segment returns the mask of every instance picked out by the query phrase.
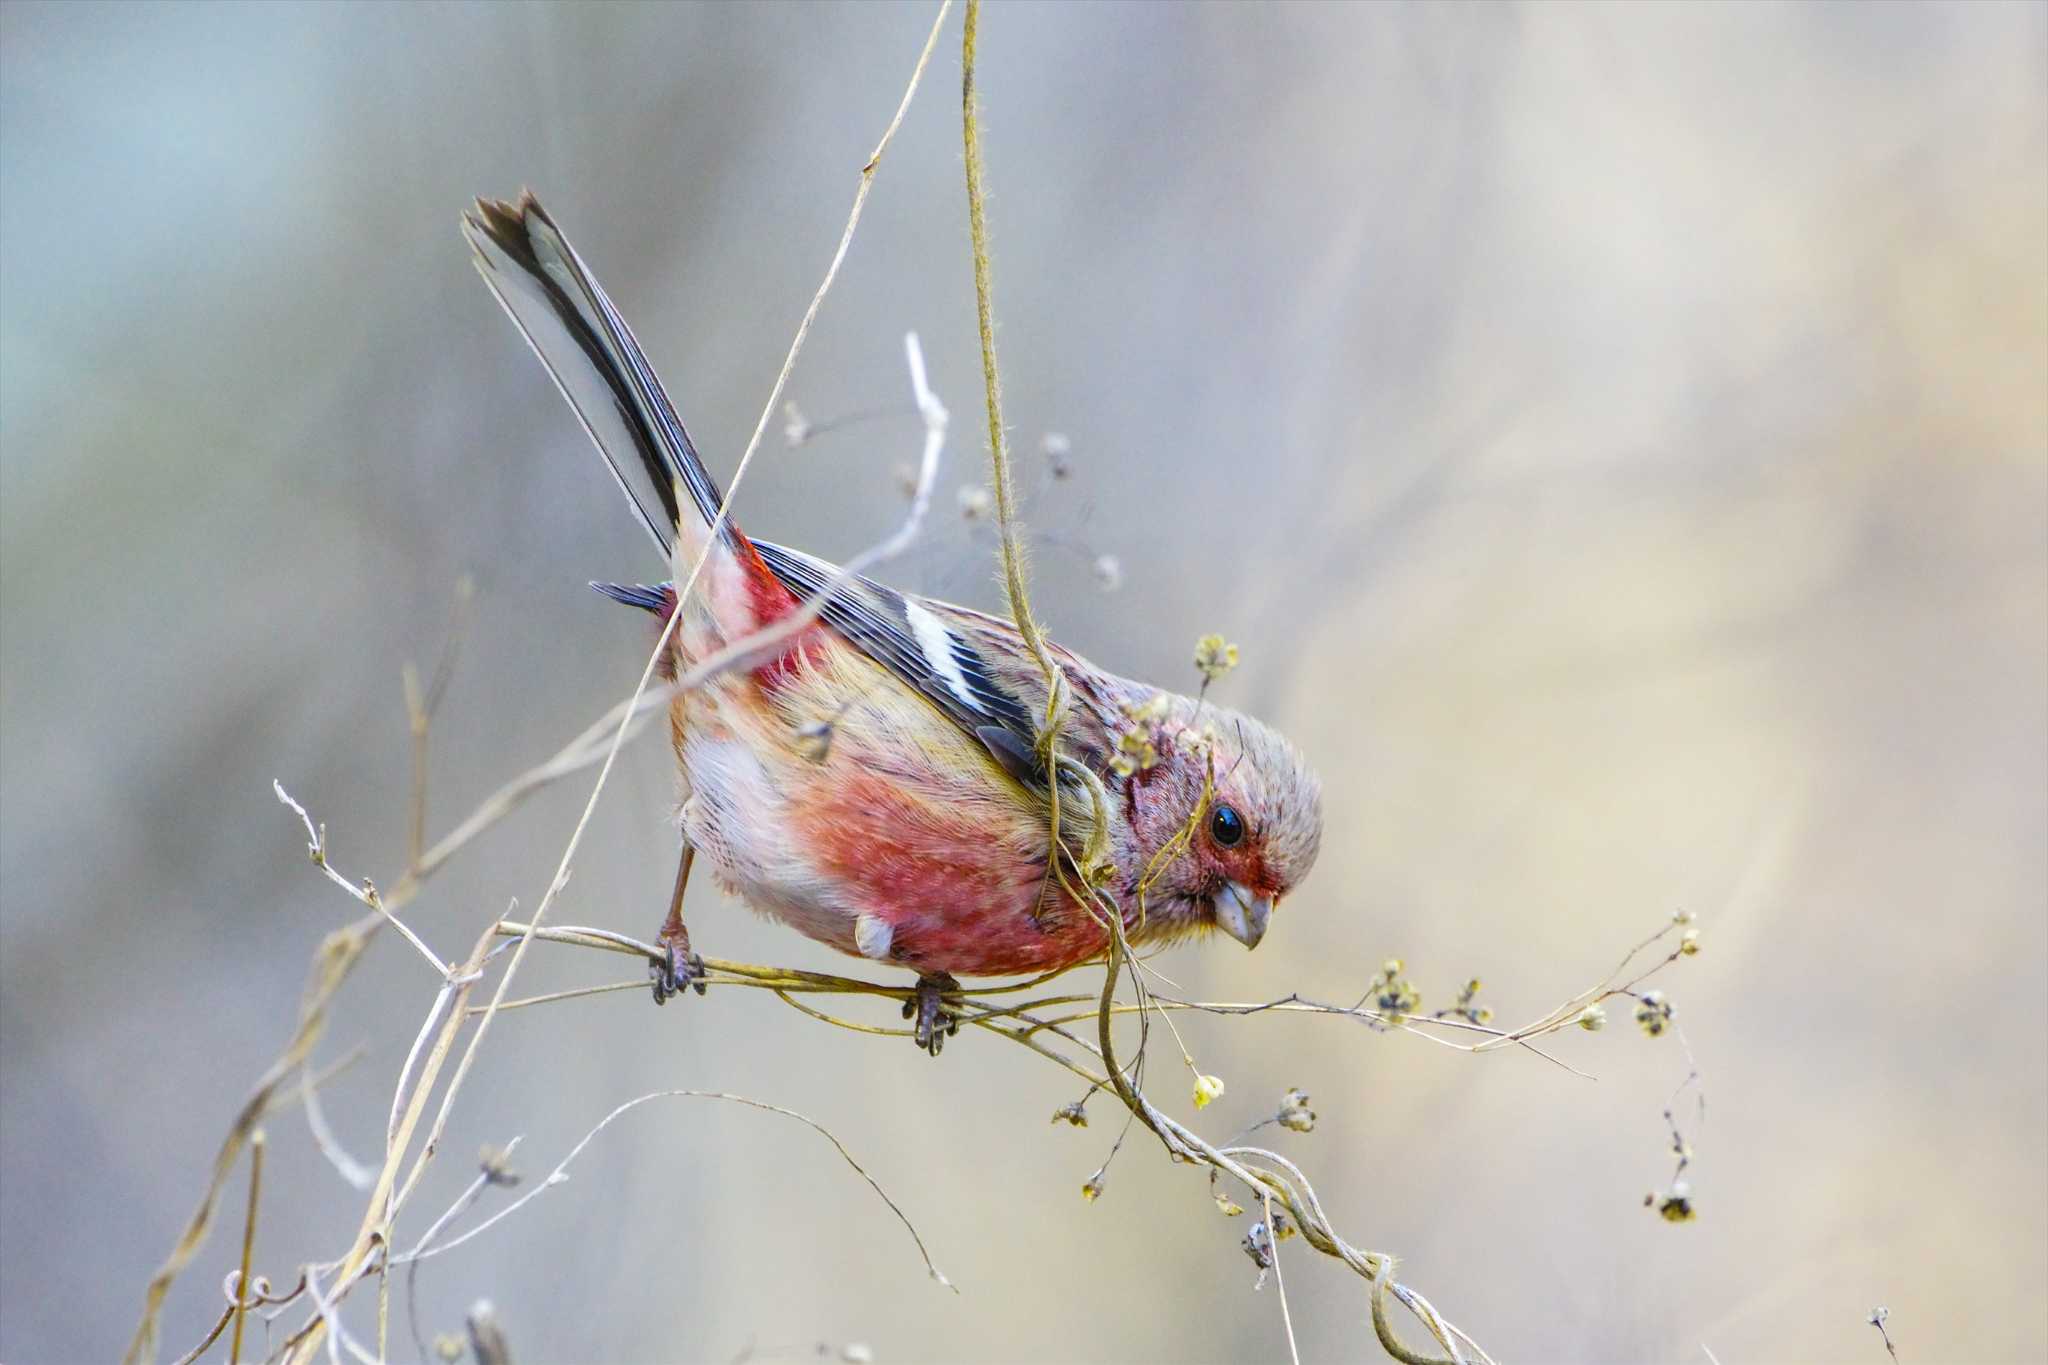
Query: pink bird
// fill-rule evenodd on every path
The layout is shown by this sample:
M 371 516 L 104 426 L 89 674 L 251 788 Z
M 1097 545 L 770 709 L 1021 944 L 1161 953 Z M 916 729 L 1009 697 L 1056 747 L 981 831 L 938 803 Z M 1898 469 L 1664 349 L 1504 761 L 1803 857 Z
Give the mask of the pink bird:
M 756 910 L 844 953 L 917 971 L 915 1037 L 933 1055 L 955 1023 L 956 975 L 1001 975 L 1062 970 L 1105 953 L 1108 925 L 1050 872 L 1049 794 L 1036 731 L 1048 701 L 1044 675 L 1011 621 L 855 578 L 835 590 L 816 619 L 765 659 L 674 698 L 670 726 L 681 773 L 681 857 L 653 986 L 657 1002 L 703 980 L 680 910 L 694 855 L 706 857 L 719 883 Z M 1218 929 L 1252 949 L 1264 938 L 1276 906 L 1312 870 L 1321 837 L 1320 786 L 1296 748 L 1258 720 L 1106 672 L 1052 645 L 1068 698 L 1058 746 L 1098 776 L 1107 794 L 1108 891 L 1133 945 L 1161 944 Z M 722 498 L 626 322 L 531 193 L 515 204 L 481 199 L 463 223 L 483 277 L 569 401 L 678 578 L 710 547 L 700 580 L 674 632 L 667 677 L 793 613 L 833 582 L 834 566 L 717 522 Z M 1061 842 L 1084 848 L 1093 829 L 1086 783 L 1061 778 Z M 676 610 L 673 586 L 595 587 L 666 620 Z M 1157 858 L 1186 827 L 1195 832 L 1184 848 Z

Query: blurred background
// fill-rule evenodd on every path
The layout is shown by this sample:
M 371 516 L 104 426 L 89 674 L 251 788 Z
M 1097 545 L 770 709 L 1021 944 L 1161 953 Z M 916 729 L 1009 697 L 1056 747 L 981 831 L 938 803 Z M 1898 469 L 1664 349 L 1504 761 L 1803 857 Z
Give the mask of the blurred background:
M 1874 1304 L 1909 1360 L 2040 1358 L 2048 1264 L 2048 904 L 2048 10 L 2040 6 L 992 6 L 983 16 L 982 70 L 1005 381 L 1036 529 L 1038 606 L 1061 640 L 1115 670 L 1184 686 L 1194 637 L 1221 630 L 1245 651 L 1220 695 L 1289 731 L 1324 774 L 1329 826 L 1319 870 L 1255 956 L 1219 939 L 1158 964 L 1206 998 L 1351 997 L 1395 954 L 1435 1009 L 1474 975 L 1504 1022 L 1542 1014 L 1680 909 L 1697 912 L 1705 949 L 1664 981 L 1705 1077 L 1687 1227 L 1640 1206 L 1672 1173 L 1661 1112 L 1686 1063 L 1627 1024 L 1559 1041 L 1593 1083 L 1512 1052 L 1475 1058 L 1324 1019 L 1196 1021 L 1188 1042 L 1230 1089 L 1201 1123 L 1221 1138 L 1306 1088 L 1323 1122 L 1285 1140 L 1339 1223 L 1505 1359 L 1878 1361 Z M 388 884 L 404 863 L 408 767 L 400 665 L 439 656 L 456 582 L 475 575 L 473 622 L 432 739 L 434 834 L 631 690 L 646 628 L 583 585 L 662 573 L 607 475 L 473 269 L 455 226 L 468 197 L 536 187 L 638 329 L 716 472 L 730 473 L 930 23 L 931 6 L 6 6 L 0 35 L 0 1356 L 19 1362 L 113 1359 L 247 1088 L 285 1040 L 315 945 L 357 908 L 316 876 L 274 778 L 325 820 L 338 867 Z M 657 1012 L 635 992 L 505 1016 L 483 1052 L 405 1240 L 468 1183 L 475 1149 L 523 1134 L 517 1165 L 534 1180 L 616 1103 L 660 1087 L 734 1089 L 825 1122 L 900 1200 L 961 1292 L 929 1284 L 903 1231 L 815 1134 L 774 1115 L 698 1102 L 648 1104 L 607 1129 L 560 1188 L 418 1276 L 427 1338 L 491 1297 L 520 1360 L 792 1360 L 863 1344 L 879 1360 L 1273 1359 L 1286 1351 L 1278 1308 L 1197 1177 L 1134 1138 L 1092 1206 L 1078 1196 L 1117 1128 L 1047 1126 L 1076 1086 L 1023 1050 L 963 1035 L 940 1058 L 824 1027 L 756 994 L 720 992 Z M 810 422 L 892 411 L 791 447 L 775 426 L 737 505 L 749 530 L 842 557 L 901 517 L 895 467 L 917 456 L 900 336 L 918 329 L 955 422 L 938 517 L 890 580 L 995 606 L 986 535 L 958 515 L 957 491 L 985 477 L 958 126 L 957 11 L 790 390 Z M 649 934 L 672 879 L 671 758 L 652 734 L 625 753 L 554 918 Z M 343 1145 L 367 1158 L 434 979 L 388 934 L 350 981 L 319 1060 L 369 1047 L 325 1098 Z M 552 788 L 457 859 L 410 913 L 451 958 L 512 899 L 537 902 L 590 787 L 587 775 Z M 256 1264 L 276 1282 L 345 1246 L 361 1207 L 290 1111 L 274 1117 Z M 1372 1356 L 1364 1286 L 1291 1242 L 1283 1268 L 1304 1358 Z M 691 914 L 705 952 L 829 970 L 842 962 L 705 888 Z M 240 1231 L 242 1176 L 165 1316 L 168 1358 L 212 1323 Z M 630 976 L 606 958 L 537 950 L 520 991 Z M 1045 477 L 1045 433 L 1070 440 L 1071 478 Z

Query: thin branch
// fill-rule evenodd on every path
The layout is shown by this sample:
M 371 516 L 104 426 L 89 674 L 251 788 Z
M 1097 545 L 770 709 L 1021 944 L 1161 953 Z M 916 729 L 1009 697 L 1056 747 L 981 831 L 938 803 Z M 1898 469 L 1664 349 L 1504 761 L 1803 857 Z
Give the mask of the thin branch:
M 639 702 L 622 701 L 579 734 L 549 759 L 510 780 L 482 802 L 446 836 L 425 853 L 416 872 L 407 874 L 385 899 L 394 906 L 400 903 L 400 892 L 410 893 L 481 833 L 497 824 L 534 793 L 601 760 L 606 752 L 602 743 L 624 719 L 630 735 L 637 733 L 650 715 L 666 706 L 669 700 L 665 694 L 642 697 Z
M 964 13 L 962 56 L 962 130 L 978 326 L 984 382 L 992 487 L 1006 597 L 1019 632 L 1052 688 L 1057 673 L 1030 606 L 1023 553 L 1016 527 L 1014 491 L 1002 412 L 1001 389 L 996 350 L 983 169 L 975 77 L 980 0 L 967 0 Z
M 523 1138 L 516 1134 L 497 1154 L 497 1160 L 481 1163 L 482 1169 L 458 1199 L 433 1222 L 408 1254 L 395 1262 L 407 1265 L 407 1306 L 410 1329 L 421 1359 L 425 1360 L 428 1353 L 417 1315 L 416 1289 L 418 1263 L 441 1230 L 473 1205 L 486 1187 L 516 1183 L 517 1176 L 508 1177 L 503 1163 L 509 1160 Z
M 589 986 L 508 999 L 498 1008 L 501 1014 L 522 1009 L 604 994 L 634 992 L 644 995 L 648 990 L 648 982 L 643 979 L 605 983 Z M 474 1005 L 467 1012 L 471 1018 L 481 1013 L 484 1007 Z
M 1484 1045 L 1459 1044 L 1425 1031 L 1428 1026 L 1473 1032 L 1518 1043 L 1523 1049 L 1578 1078 L 1591 1081 L 1596 1077 L 1523 1039 L 1515 1039 L 1501 1030 L 1454 1017 L 1412 1017 L 1397 1022 L 1377 1010 L 1317 1002 L 1297 994 L 1261 1003 L 1194 1001 L 1152 994 L 1142 1003 L 1112 1005 L 1113 1015 L 1192 1011 L 1224 1016 L 1246 1016 L 1264 1013 L 1298 1013 L 1348 1018 L 1405 1033 L 1460 1052 L 1486 1051 Z M 901 1000 L 915 995 L 914 987 L 707 957 L 705 985 L 764 987 L 786 997 L 790 991 L 836 994 L 870 994 Z M 997 1018 L 1016 1018 L 1028 1025 L 1026 1033 L 1047 1030 L 1067 1036 L 1061 1026 L 1096 1019 L 1096 1007 L 1045 1017 L 1033 1012 L 1096 1001 L 1093 995 L 1055 995 L 1011 1005 L 994 1005 L 982 997 L 1031 989 L 1060 972 L 1017 983 L 980 988 L 966 996 L 962 1024 Z M 603 950 L 658 964 L 666 959 L 661 949 L 629 935 L 588 926 L 558 926 L 536 930 L 539 941 Z M 508 1000 L 500 1009 L 526 1008 L 596 995 L 645 989 L 645 981 L 620 981 Z M 814 1017 L 865 1032 L 902 1033 L 901 1029 L 871 1029 L 786 1001 Z M 497 927 L 500 934 L 517 939 L 528 926 L 507 918 Z M 485 1007 L 475 1006 L 469 1013 L 480 1014 Z
M 198 1206 L 166 1258 L 147 1285 L 142 1317 L 123 1357 L 124 1362 L 138 1362 L 154 1356 L 162 1307 L 173 1283 L 205 1241 L 225 1180 L 259 1119 L 271 1106 L 275 1091 L 300 1068 L 321 1035 L 332 996 L 353 967 L 379 920 L 373 916 L 328 934 L 318 952 L 295 1032 L 243 1103 L 215 1155 L 212 1170 Z
M 249 1283 L 258 1210 L 260 1201 L 263 1160 L 266 1144 L 264 1131 L 259 1128 L 251 1135 L 250 1146 L 251 1161 L 244 1234 L 242 1243 L 230 1353 L 230 1365 L 238 1365 L 242 1357 L 242 1345 L 247 1303 L 244 1287 Z
M 309 858 L 327 878 L 349 895 L 389 921 L 441 976 L 447 974 L 447 966 L 417 934 L 394 914 L 372 883 L 366 881 L 359 887 L 333 867 L 328 856 L 324 825 L 316 826 L 305 808 L 284 789 L 280 781 L 273 780 L 273 788 L 278 800 L 297 814 L 307 830 Z
M 431 1088 L 431 1080 L 446 1059 L 463 1016 L 461 1008 L 481 970 L 496 935 L 488 929 L 479 938 L 459 974 L 451 980 L 457 991 L 421 1071 L 423 1079 L 417 1086 L 371 1195 L 353 1245 L 334 1265 L 341 1267 L 336 1282 L 336 1295 L 346 1292 L 367 1269 L 372 1251 L 388 1243 L 387 1223 L 399 1201 L 392 1197 L 398 1169 L 397 1155 L 407 1150 Z M 286 1342 L 286 1351 L 302 1362 L 309 1358 L 310 1351 L 327 1333 L 330 1315 L 324 1309 Z M 431 1142 L 413 1167 L 415 1177 L 432 1152 Z M 331 1338 L 328 1343 L 330 1357 L 334 1350 Z
M 300 1096 L 305 1112 L 310 1133 L 317 1148 L 347 1184 L 358 1190 L 367 1190 L 375 1179 L 374 1172 L 347 1151 L 329 1125 L 317 1092 L 321 1081 L 362 1055 L 364 1049 L 360 1046 L 318 1078 L 306 1066 L 300 1069 Z
M 912 1237 L 931 1279 L 957 1291 L 948 1277 L 936 1266 L 914 1224 L 879 1182 L 856 1160 L 836 1135 L 818 1122 L 797 1111 L 746 1096 L 718 1091 L 680 1089 L 651 1092 L 617 1106 L 583 1137 L 544 1179 L 517 1199 L 468 1231 L 436 1246 L 426 1246 L 440 1221 L 411 1253 L 395 1259 L 394 1264 L 408 1264 L 447 1252 L 486 1232 L 550 1188 L 568 1180 L 567 1168 L 606 1127 L 627 1112 L 653 1100 L 668 1098 L 702 1098 L 732 1102 L 795 1119 L 827 1139 L 843 1159 L 876 1193 Z
M 1300 1357 L 1293 1327 L 1284 1284 L 1284 1276 L 1280 1263 L 1280 1239 L 1275 1231 L 1274 1215 L 1270 1190 L 1261 1189 L 1260 1194 L 1263 1202 L 1267 1229 L 1272 1239 L 1271 1255 L 1277 1293 L 1280 1303 L 1291 1362 L 1295 1365 L 1300 1365 Z
M 466 573 L 458 581 L 442 654 L 430 683 L 422 691 L 416 668 L 408 662 L 401 671 L 412 745 L 412 769 L 407 872 L 418 873 L 424 855 L 427 808 L 428 746 L 430 723 L 449 685 L 467 626 L 469 609 L 474 595 L 474 582 Z
M 225 1331 L 231 1321 L 238 1321 L 243 1305 L 237 1295 L 224 1307 L 210 1330 L 196 1346 L 175 1361 L 172 1365 L 195 1365 L 201 1357 Z
M 685 693 L 779 651 L 782 646 L 815 623 L 842 588 L 870 568 L 901 553 L 916 539 L 928 510 L 947 429 L 948 413 L 927 385 L 923 353 L 915 332 L 906 334 L 905 349 L 918 408 L 925 420 L 925 437 L 919 475 L 908 516 L 894 534 L 847 561 L 798 608 L 768 626 L 744 636 L 696 663 L 671 685 L 671 693 Z
M 409 1050 L 394 1087 L 385 1140 L 385 1164 L 394 1159 L 401 1123 L 414 1089 L 413 1084 L 418 1066 L 459 991 L 466 994 L 469 981 L 459 982 L 450 980 L 443 983 Z
M 746 446 L 707 538 L 707 549 L 716 542 L 738 488 L 774 414 L 803 345 L 844 260 L 854 236 L 881 160 L 901 125 L 922 78 L 953 0 L 943 0 L 894 115 L 860 173 L 855 198 L 839 242 L 822 280 L 803 315 L 756 426 Z M 678 595 L 678 602 L 686 598 L 696 576 L 695 571 Z
M 317 1274 L 309 1269 L 305 1281 L 308 1294 L 314 1300 L 317 1322 L 328 1329 L 325 1340 L 327 1357 L 331 1365 L 340 1365 L 339 1350 L 345 1348 L 360 1365 L 383 1365 L 356 1341 L 339 1319 L 337 1302 L 345 1285 L 351 1283 L 354 1277 L 346 1274 L 338 1278 L 333 1297 L 322 1293 Z
M 1406 1365 L 1455 1365 L 1463 1359 L 1456 1337 L 1426 1300 L 1391 1281 L 1391 1257 L 1379 1252 L 1361 1252 L 1341 1239 L 1325 1216 L 1310 1184 L 1290 1162 L 1262 1149 L 1241 1149 L 1291 1173 L 1291 1181 L 1261 1167 L 1244 1165 L 1231 1150 L 1219 1149 L 1158 1109 L 1117 1065 L 1111 1026 L 1115 991 L 1128 950 L 1119 913 L 1106 915 L 1110 938 L 1110 957 L 1099 1002 L 1098 1041 L 1111 1085 L 1126 1107 L 1160 1139 L 1170 1155 L 1222 1171 L 1263 1196 L 1268 1193 L 1283 1204 L 1310 1245 L 1341 1260 L 1374 1284 L 1373 1311 L 1375 1330 L 1385 1351 Z M 1385 1315 L 1383 1299 L 1389 1289 L 1424 1322 L 1448 1353 L 1440 1358 L 1416 1352 L 1402 1341 Z

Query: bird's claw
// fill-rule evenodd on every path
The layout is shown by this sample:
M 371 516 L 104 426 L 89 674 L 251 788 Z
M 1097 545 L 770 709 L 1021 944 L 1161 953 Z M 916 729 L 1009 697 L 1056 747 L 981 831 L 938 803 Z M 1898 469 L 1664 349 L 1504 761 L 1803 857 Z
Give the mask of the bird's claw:
M 959 994 L 959 983 L 950 974 L 938 973 L 919 977 L 914 997 L 903 1004 L 903 1018 L 915 1020 L 914 1037 L 918 1046 L 934 1057 L 939 1056 L 946 1038 L 959 1032 L 961 1017 L 945 997 Z
M 649 972 L 654 1002 L 661 1006 L 672 996 L 681 994 L 693 986 L 700 996 L 706 992 L 706 970 L 702 959 L 691 950 L 687 932 L 675 936 L 665 932 L 660 937 L 660 944 L 664 951 L 664 960 L 650 963 Z

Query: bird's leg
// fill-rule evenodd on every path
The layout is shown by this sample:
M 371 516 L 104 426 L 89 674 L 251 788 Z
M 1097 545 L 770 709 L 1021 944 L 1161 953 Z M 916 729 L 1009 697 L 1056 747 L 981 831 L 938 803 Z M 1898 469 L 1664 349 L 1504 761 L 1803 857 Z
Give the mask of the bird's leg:
M 653 997 L 657 1005 L 693 986 L 701 996 L 706 991 L 703 961 L 692 951 L 689 935 L 682 918 L 683 899 L 694 856 L 693 847 L 685 841 L 681 851 L 678 872 L 669 911 L 656 939 L 665 952 L 667 961 L 650 964 Z
M 918 980 L 914 997 L 903 1005 L 903 1018 L 915 1020 L 914 1036 L 918 1046 L 935 1057 L 941 1052 L 945 1038 L 958 1032 L 960 1025 L 958 1013 L 945 999 L 949 995 L 957 997 L 960 989 L 958 981 L 946 972 L 922 974 Z

